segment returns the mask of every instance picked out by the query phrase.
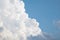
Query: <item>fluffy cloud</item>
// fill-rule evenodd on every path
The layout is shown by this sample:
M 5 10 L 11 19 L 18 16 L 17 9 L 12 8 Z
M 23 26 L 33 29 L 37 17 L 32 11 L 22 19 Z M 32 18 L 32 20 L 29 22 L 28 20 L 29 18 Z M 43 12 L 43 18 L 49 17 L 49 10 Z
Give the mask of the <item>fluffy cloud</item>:
M 34 19 L 29 18 L 27 13 L 25 11 L 24 5 L 25 6 L 23 1 L 19 0 L 0 0 L 0 40 L 27 40 L 27 37 L 32 36 L 37 36 L 41 34 L 41 29 L 39 27 L 39 23 Z
M 0 40 L 32 40 L 35 38 L 33 37 L 37 38 L 36 37 L 38 38 L 35 40 L 41 40 L 39 39 L 43 40 L 47 40 L 51 39 L 52 40 L 49 36 L 42 32 L 42 31 L 39 26 L 39 24 L 36 20 L 36 19 L 29 18 L 28 15 L 25 11 L 24 5 L 25 6 L 23 1 L 21 0 L 0 0 Z M 28 39 L 28 37 L 29 37 L 29 38 Z M 30 39 L 30 37 L 31 37 L 31 38 Z M 33 39 L 32 39 L 32 38 L 33 38 Z

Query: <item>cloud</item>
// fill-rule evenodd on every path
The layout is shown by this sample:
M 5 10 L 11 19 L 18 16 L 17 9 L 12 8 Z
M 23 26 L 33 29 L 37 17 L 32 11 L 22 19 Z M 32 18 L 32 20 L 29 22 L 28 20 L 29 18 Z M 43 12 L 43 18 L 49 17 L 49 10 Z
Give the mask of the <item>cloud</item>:
M 53 24 L 58 28 L 60 28 L 60 20 L 57 20 L 53 21 Z
M 42 39 L 40 40 L 47 40 L 45 39 L 50 38 L 51 40 L 51 38 L 46 36 L 45 33 L 43 33 L 39 26 L 39 24 L 36 20 L 36 19 L 29 18 L 28 14 L 25 12 L 25 7 L 24 9 L 25 6 L 23 1 L 21 0 L 0 0 L 0 40 L 29 40 L 28 37 L 32 37 L 29 39 L 32 40 L 30 39 L 35 37 L 40 39 L 38 40 Z
M 43 32 L 43 34 L 42 32 L 43 36 L 41 35 L 35 36 L 34 37 L 32 36 L 28 37 L 28 40 L 57 40 L 51 35 Z
M 37 36 L 41 34 L 41 29 L 39 27 L 39 23 L 35 20 L 37 19 L 32 19 L 28 17 L 28 15 L 25 11 L 24 5 L 25 6 L 23 1 L 19 0 L 21 1 L 17 0 L 0 0 L 0 40 L 27 40 L 27 37 L 32 36 Z

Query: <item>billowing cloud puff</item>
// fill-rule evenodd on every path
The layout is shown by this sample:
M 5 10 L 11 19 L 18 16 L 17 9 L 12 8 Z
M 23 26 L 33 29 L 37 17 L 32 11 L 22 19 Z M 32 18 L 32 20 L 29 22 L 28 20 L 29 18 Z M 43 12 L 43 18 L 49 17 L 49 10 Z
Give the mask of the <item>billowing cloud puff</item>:
M 34 19 L 29 18 L 27 13 L 25 11 L 24 5 L 25 6 L 23 1 L 19 0 L 0 0 L 0 40 L 27 40 L 27 37 L 32 36 L 37 36 L 41 34 L 42 33 L 40 28 L 39 27 L 39 23 Z

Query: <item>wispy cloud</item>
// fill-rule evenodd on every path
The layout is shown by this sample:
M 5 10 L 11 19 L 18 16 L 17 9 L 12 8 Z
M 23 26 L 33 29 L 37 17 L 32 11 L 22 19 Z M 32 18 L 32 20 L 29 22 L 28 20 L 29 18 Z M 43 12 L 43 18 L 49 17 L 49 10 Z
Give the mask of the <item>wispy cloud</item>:
M 32 36 L 28 37 L 28 40 L 55 40 L 55 39 L 52 35 L 45 33 L 41 33 L 44 35 L 42 36 L 43 35 L 33 36 L 35 37 Z
M 53 24 L 58 28 L 60 28 L 60 20 L 57 20 L 53 21 Z

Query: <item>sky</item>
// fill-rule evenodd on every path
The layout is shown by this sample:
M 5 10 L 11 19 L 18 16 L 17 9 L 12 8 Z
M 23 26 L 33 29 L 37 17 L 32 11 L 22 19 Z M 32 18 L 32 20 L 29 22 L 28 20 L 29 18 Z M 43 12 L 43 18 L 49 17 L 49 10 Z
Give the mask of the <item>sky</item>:
M 34 18 L 40 23 L 40 26 L 39 26 L 42 30 L 43 31 L 50 34 L 54 35 L 56 38 L 60 38 L 60 0 L 24 0 L 26 12 L 29 14 L 29 17 Z
M 42 0 L 33 0 L 35 1 L 31 0 L 23 0 L 25 1 L 21 0 L 0 0 L 0 40 L 60 40 L 60 18 L 59 14 L 60 16 L 59 12 L 60 14 L 59 10 L 60 12 L 59 8 L 60 10 L 59 6 L 60 7 L 59 3 L 60 1 L 59 0 L 55 1 L 57 0 L 49 0 L 51 1 L 45 0 L 40 1 Z

